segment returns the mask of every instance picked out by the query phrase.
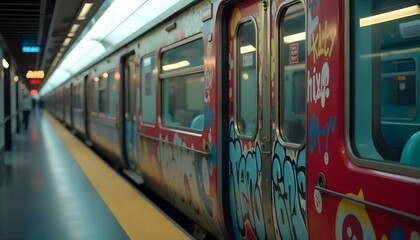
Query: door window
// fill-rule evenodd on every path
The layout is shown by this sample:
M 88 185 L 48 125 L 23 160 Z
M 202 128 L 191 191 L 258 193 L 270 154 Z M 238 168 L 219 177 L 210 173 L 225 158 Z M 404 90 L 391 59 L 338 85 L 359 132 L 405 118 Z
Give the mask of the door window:
M 305 140 L 306 128 L 306 92 L 305 88 L 306 72 L 306 47 L 305 18 L 305 12 L 303 4 L 297 3 L 286 8 L 281 16 L 279 23 L 279 72 L 279 86 L 280 114 L 279 118 L 281 134 L 284 141 L 297 144 L 303 144 Z
M 256 31 L 256 26 L 253 20 L 249 20 L 239 24 L 237 31 L 236 44 L 237 47 L 236 52 L 237 65 L 236 86 L 236 98 L 237 102 L 236 107 L 236 121 L 238 128 L 239 134 L 251 137 L 256 133 L 257 121 L 257 107 L 258 103 L 257 98 L 258 94 L 257 69 L 257 56 L 256 52 L 257 48 Z

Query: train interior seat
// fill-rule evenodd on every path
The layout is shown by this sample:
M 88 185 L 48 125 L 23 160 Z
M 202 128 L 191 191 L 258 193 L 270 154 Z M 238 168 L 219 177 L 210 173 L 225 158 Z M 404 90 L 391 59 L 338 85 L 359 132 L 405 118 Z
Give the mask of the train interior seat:
M 191 123 L 191 126 L 190 126 L 192 129 L 203 130 L 204 126 L 204 114 L 198 114 L 200 115 L 195 116 Z
M 174 118 L 174 122 L 179 124 L 179 125 L 184 127 L 188 127 L 190 126 L 192 121 L 194 117 L 194 113 L 189 111 L 187 111 L 183 109 L 179 109 L 175 111 Z
M 400 162 L 407 165 L 420 167 L 420 159 L 418 159 L 418 156 L 420 156 L 420 131 L 418 131 L 409 139 L 404 148 L 401 157 Z

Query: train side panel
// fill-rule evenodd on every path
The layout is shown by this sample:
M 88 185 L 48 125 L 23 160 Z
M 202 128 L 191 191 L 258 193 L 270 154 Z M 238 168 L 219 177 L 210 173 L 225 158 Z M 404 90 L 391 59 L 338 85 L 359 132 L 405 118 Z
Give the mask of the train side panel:
M 81 74 L 73 79 L 72 81 L 73 91 L 72 90 L 73 98 L 72 105 L 73 125 L 73 129 L 81 136 L 85 139 L 86 139 L 85 117 L 84 100 L 85 102 L 84 89 L 85 87 L 83 74 Z
M 63 94 L 64 90 L 63 91 L 63 86 L 59 86 L 55 92 L 55 99 L 56 97 L 54 112 L 57 119 L 62 122 L 64 121 L 64 106 L 63 102 L 64 102 Z
M 71 81 L 64 85 L 64 92 L 63 96 L 64 100 L 63 99 L 64 111 L 64 124 L 69 127 L 72 128 L 73 128 L 72 118 L 72 104 L 71 106 L 72 98 L 72 86 Z
M 217 48 L 215 37 L 215 18 L 219 5 L 219 1 L 205 1 L 191 7 L 139 39 L 140 79 L 139 131 L 140 171 L 146 178 L 146 184 L 193 220 L 219 238 L 226 237 L 223 212 L 220 205 L 221 191 L 218 184 L 219 165 L 218 152 L 219 127 L 217 122 L 218 116 L 217 107 L 218 103 L 216 58 Z
M 91 70 L 87 81 L 88 85 L 88 89 L 87 89 L 89 105 L 87 114 L 88 114 L 89 123 L 87 127 L 87 131 L 89 134 L 89 139 L 95 147 L 99 149 L 110 159 L 116 163 L 119 167 L 124 168 L 125 166 L 123 155 L 121 153 L 120 142 L 118 137 L 120 129 L 118 128 L 116 123 L 117 109 L 118 102 L 116 100 L 117 93 L 119 88 L 118 83 L 115 79 L 116 68 L 118 65 L 119 54 L 113 54 L 113 55 L 97 64 Z
M 374 1 L 310 1 L 308 10 L 311 14 L 308 20 L 309 31 L 307 37 L 312 43 L 308 56 L 308 167 L 308 214 L 310 237 L 323 239 L 418 239 L 420 231 L 420 207 L 419 152 L 409 145 L 415 146 L 419 129 L 418 102 L 419 36 L 404 33 L 404 26 L 408 24 L 418 25 L 419 15 L 372 23 L 370 17 L 412 6 L 412 1 Z

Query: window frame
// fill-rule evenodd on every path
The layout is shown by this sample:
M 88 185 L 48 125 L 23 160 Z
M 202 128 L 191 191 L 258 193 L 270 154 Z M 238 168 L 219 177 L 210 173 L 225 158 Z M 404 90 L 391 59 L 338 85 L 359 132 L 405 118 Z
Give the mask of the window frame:
M 354 5 L 352 5 L 350 0 L 346 0 L 344 3 L 345 12 L 344 13 L 345 17 L 344 22 L 344 47 L 345 45 L 344 54 L 344 86 L 345 90 L 344 94 L 345 100 L 344 112 L 345 142 L 345 146 L 349 157 L 349 161 L 359 167 L 405 176 L 419 178 L 420 174 L 420 169 L 412 166 L 400 164 L 396 162 L 387 160 L 381 160 L 358 157 L 355 151 L 355 146 L 353 146 L 352 127 L 354 121 L 354 108 L 352 96 L 353 88 L 352 84 L 354 76 L 353 66 L 354 50 L 355 46 L 353 38 L 354 34 L 353 30 L 354 24 L 352 20 L 354 17 L 353 12 Z
M 275 75 L 275 93 L 277 106 L 275 115 L 276 125 L 276 136 L 279 141 L 281 146 L 292 149 L 297 150 L 301 150 L 306 146 L 308 129 L 307 124 L 308 119 L 307 114 L 307 91 L 308 86 L 307 81 L 304 81 L 305 85 L 304 101 L 305 103 L 305 113 L 303 114 L 305 117 L 305 134 L 302 143 L 296 143 L 288 141 L 283 137 L 283 128 L 281 122 L 283 121 L 284 109 L 285 97 L 283 93 L 284 89 L 283 77 L 280 77 L 284 74 L 280 72 L 280 66 L 287 66 L 281 63 L 285 60 L 281 57 L 283 57 L 283 51 L 280 45 L 283 42 L 280 29 L 285 15 L 288 8 L 294 5 L 300 4 L 303 8 L 305 17 L 305 35 L 308 35 L 308 25 L 306 20 L 308 15 L 306 6 L 304 2 L 300 0 L 290 1 L 281 5 L 276 14 L 276 30 L 275 43 L 278 48 L 278 54 L 275 58 L 275 64 L 276 68 Z M 304 64 L 305 68 L 304 78 L 307 79 L 308 63 L 306 54 L 308 45 L 307 43 L 308 39 L 305 39 L 305 62 Z M 293 103 L 291 106 L 293 112 Z
M 144 55 L 140 58 L 140 72 L 139 76 L 140 80 L 140 113 L 141 119 L 140 121 L 142 125 L 144 125 L 155 126 L 157 122 L 158 117 L 156 116 L 157 112 L 162 110 L 157 108 L 157 104 L 160 100 L 160 91 L 157 91 L 158 89 L 160 90 L 160 85 L 156 84 L 161 80 L 158 76 L 159 76 L 159 72 L 158 67 L 160 63 L 160 62 L 157 61 L 159 60 L 154 51 Z M 143 106 L 142 108 L 143 102 L 143 63 L 144 59 L 148 58 L 149 57 L 150 57 L 154 59 L 154 68 L 151 72 L 156 71 L 154 75 L 155 91 L 152 95 L 154 94 L 155 100 L 154 104 L 155 102 L 154 110 L 155 120 L 153 123 L 144 121 L 143 114 Z M 159 113 L 159 117 L 161 115 L 160 111 Z M 152 78 L 151 81 L 153 81 Z
M 259 80 L 259 73 L 260 69 L 258 65 L 258 50 L 259 46 L 258 39 L 258 25 L 256 19 L 252 16 L 248 16 L 243 18 L 237 23 L 235 27 L 234 44 L 234 60 L 235 66 L 234 93 L 234 127 L 238 138 L 241 139 L 250 141 L 256 138 L 258 130 L 259 118 L 259 113 L 260 109 L 258 100 L 259 98 L 260 87 Z M 253 24 L 255 31 L 256 45 L 255 56 L 256 85 L 255 91 L 256 97 L 256 119 L 256 126 L 251 136 L 240 131 L 239 123 L 241 120 L 239 115 L 240 111 L 239 108 L 241 104 L 240 93 L 241 79 L 239 76 L 241 66 L 240 65 L 240 48 L 238 39 L 238 35 L 240 27 L 241 26 L 249 22 Z
M 117 70 L 114 68 L 107 71 L 105 72 L 108 73 L 108 77 L 106 79 L 106 90 L 107 88 L 106 95 L 107 103 L 106 108 L 107 112 L 106 113 L 108 117 L 112 118 L 116 118 L 118 113 L 118 93 L 119 95 L 118 88 L 118 84 L 117 86 L 118 81 L 115 78 L 115 74 Z M 114 114 L 111 115 L 110 106 L 111 106 L 110 95 L 111 91 L 112 91 L 109 84 L 111 77 L 112 75 L 113 82 L 114 82 L 116 86 L 115 93 L 115 101 L 116 99 L 115 106 L 115 110 Z
M 175 130 L 181 130 L 190 133 L 202 134 L 204 130 L 204 126 L 201 130 L 183 126 L 178 126 L 165 124 L 162 119 L 163 109 L 164 109 L 163 104 L 164 104 L 162 90 L 163 92 L 163 81 L 167 79 L 174 78 L 183 77 L 195 74 L 202 74 L 204 78 L 205 64 L 205 50 L 204 37 L 202 33 L 200 33 L 184 39 L 171 45 L 161 48 L 159 52 L 159 56 L 155 64 L 158 69 L 157 73 L 158 89 L 158 101 L 157 105 L 159 105 L 158 118 L 158 125 L 163 128 Z M 202 54 L 203 58 L 203 65 L 175 70 L 171 70 L 166 73 L 161 72 L 162 66 L 162 55 L 166 52 L 170 50 L 183 46 L 196 40 L 201 40 L 203 43 L 203 50 L 204 50 Z M 203 114 L 205 114 L 205 103 L 203 97 L 202 101 L 203 107 Z M 203 95 L 204 93 L 204 87 L 203 89 Z
M 108 86 L 108 78 L 103 77 L 104 72 L 98 76 L 99 78 L 97 91 L 98 93 L 98 114 L 100 114 L 107 115 L 108 113 L 108 90 L 107 92 Z M 101 93 L 103 93 L 105 97 L 104 102 L 105 100 L 104 111 L 101 111 L 101 105 L 102 101 L 101 97 Z M 101 86 L 101 84 L 103 81 L 103 86 Z

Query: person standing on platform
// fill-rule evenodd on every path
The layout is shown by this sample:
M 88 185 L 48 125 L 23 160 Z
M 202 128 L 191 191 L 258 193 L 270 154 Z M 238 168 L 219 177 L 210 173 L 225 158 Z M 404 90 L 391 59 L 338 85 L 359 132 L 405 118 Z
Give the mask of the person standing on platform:
M 24 129 L 27 130 L 29 122 L 29 116 L 31 108 L 32 103 L 32 99 L 30 95 L 29 95 L 27 91 L 24 91 L 21 101 L 21 109 L 23 113 L 23 119 Z

